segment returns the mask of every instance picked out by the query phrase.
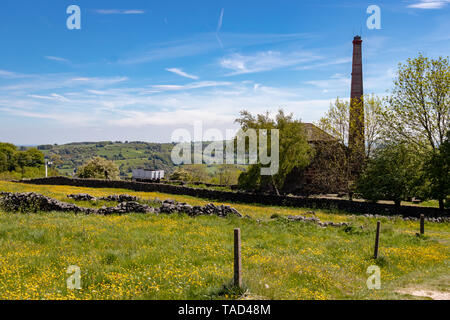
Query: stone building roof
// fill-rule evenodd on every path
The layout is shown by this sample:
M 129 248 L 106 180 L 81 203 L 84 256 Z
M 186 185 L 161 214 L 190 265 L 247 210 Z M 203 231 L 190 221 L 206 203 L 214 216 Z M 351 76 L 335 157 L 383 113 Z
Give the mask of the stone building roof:
M 326 141 L 324 142 L 331 141 L 336 141 L 336 139 L 332 136 L 321 129 L 315 125 L 311 123 L 302 123 L 306 133 L 308 142 L 317 142 Z

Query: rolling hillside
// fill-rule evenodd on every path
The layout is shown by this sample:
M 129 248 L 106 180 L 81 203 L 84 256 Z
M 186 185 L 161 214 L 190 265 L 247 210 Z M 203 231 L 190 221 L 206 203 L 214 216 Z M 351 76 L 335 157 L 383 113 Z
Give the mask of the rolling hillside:
M 71 176 L 76 168 L 80 166 L 88 160 L 95 156 L 100 156 L 115 162 L 119 168 L 121 177 L 131 177 L 132 169 L 165 170 L 166 174 L 170 174 L 178 167 L 171 161 L 171 152 L 174 144 L 170 143 L 123 142 L 100 141 L 102 142 L 87 142 L 73 143 L 62 145 L 41 145 L 37 147 L 40 150 L 50 159 L 54 162 L 54 165 L 60 174 Z M 236 184 L 239 173 L 246 170 L 246 165 L 225 165 L 205 164 L 203 165 L 182 165 L 184 169 L 191 173 L 193 181 L 209 183 L 223 183 L 218 175 L 220 170 L 224 174 L 233 176 L 231 184 Z M 211 142 L 203 142 L 203 150 L 207 145 Z
M 170 154 L 173 144 L 168 143 L 164 144 L 140 142 L 118 142 L 104 141 L 102 142 L 91 142 L 73 143 L 62 145 L 41 145 L 37 147 L 48 157 L 54 161 L 56 167 L 62 174 L 71 175 L 75 169 L 81 165 L 87 160 L 95 156 L 100 156 L 116 162 L 119 167 L 121 176 L 125 177 L 131 175 L 132 170 L 136 168 L 162 170 L 169 172 L 173 172 L 174 166 L 171 160 Z

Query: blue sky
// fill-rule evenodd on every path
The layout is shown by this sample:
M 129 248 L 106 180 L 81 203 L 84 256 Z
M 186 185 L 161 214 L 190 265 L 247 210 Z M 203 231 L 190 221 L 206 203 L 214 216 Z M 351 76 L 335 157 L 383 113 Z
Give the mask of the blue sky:
M 377 1 L 315 0 L 242 1 L 185 0 L 181 1 L 113 0 L 35 0 L 3 0 L 0 5 L 0 140 L 25 145 L 82 141 L 115 140 L 169 141 L 173 130 L 179 128 L 192 129 L 193 121 L 202 120 L 205 128 L 227 129 L 236 127 L 233 122 L 243 108 L 254 113 L 268 111 L 274 112 L 281 107 L 306 122 L 317 121 L 337 97 L 348 98 L 350 91 L 352 40 L 354 35 L 362 34 L 363 44 L 365 92 L 383 95 L 391 88 L 398 63 L 421 52 L 432 57 L 447 56 L 450 51 L 450 1 L 421 0 Z M 381 9 L 381 30 L 369 30 L 366 26 L 368 5 L 378 5 Z M 67 7 L 74 4 L 81 8 L 81 30 L 67 30 Z

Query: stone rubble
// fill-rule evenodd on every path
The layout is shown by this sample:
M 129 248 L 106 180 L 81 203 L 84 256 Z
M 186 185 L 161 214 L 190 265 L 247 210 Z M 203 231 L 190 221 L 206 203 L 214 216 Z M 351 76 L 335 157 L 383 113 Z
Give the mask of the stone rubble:
M 144 205 L 134 201 L 130 201 L 132 202 L 123 202 L 119 203 L 116 207 L 103 207 L 97 210 L 96 212 L 97 214 L 106 215 L 118 214 L 135 213 L 155 213 L 155 209 L 146 205 Z
M 349 224 L 344 222 L 340 223 L 328 222 L 320 222 L 322 221 L 318 218 L 314 217 L 307 217 L 299 215 L 297 216 L 288 216 L 287 219 L 291 221 L 298 221 L 311 222 L 316 224 L 321 227 L 338 227 L 349 226 Z
M 97 201 L 97 198 L 88 194 L 70 194 L 66 197 L 72 199 L 76 201 Z
M 327 226 L 336 227 L 349 226 L 349 224 L 345 223 L 321 222 L 320 219 L 316 218 L 314 212 L 307 212 L 306 214 L 315 216 L 313 217 L 309 217 L 298 215 L 300 216 L 288 216 L 287 219 L 291 221 L 299 221 L 312 222 L 322 227 L 329 227 Z M 382 218 L 386 218 L 391 220 L 394 219 L 401 219 L 405 221 L 419 221 L 419 218 L 411 217 L 405 217 L 397 215 L 397 216 L 374 215 L 370 214 L 365 214 L 360 216 L 356 215 L 351 215 L 354 217 L 358 217 L 375 218 L 379 219 Z M 425 221 L 436 223 L 441 223 L 450 222 L 450 217 L 425 217 Z
M 221 217 L 235 216 L 241 218 L 244 216 L 234 208 L 224 205 L 217 206 L 211 203 L 201 206 L 192 206 L 186 203 L 178 203 L 177 201 L 170 199 L 163 201 L 155 199 L 148 202 L 158 206 L 156 208 L 149 205 L 139 203 L 137 197 L 128 195 L 113 195 L 97 199 L 102 200 L 115 201 L 120 203 L 115 207 L 103 207 L 99 209 L 81 207 L 74 204 L 62 202 L 58 200 L 35 193 L 16 193 L 0 192 L 0 205 L 6 210 L 14 212 L 21 212 L 56 211 L 108 215 L 114 214 L 143 213 L 166 214 L 185 213 L 192 217 L 204 215 L 215 215 Z M 346 223 L 322 222 L 313 211 L 306 213 L 309 217 L 299 215 L 286 217 L 290 221 L 301 221 L 314 223 L 321 227 L 335 227 L 350 226 Z M 353 217 L 381 218 L 394 219 L 402 219 L 405 221 L 417 221 L 420 219 L 413 217 L 390 216 L 365 214 L 360 216 L 354 214 Z M 74 199 L 80 201 L 95 201 L 96 198 L 88 194 L 79 194 L 75 195 L 68 195 L 68 198 Z M 425 220 L 429 222 L 440 223 L 450 222 L 450 217 L 426 217 Z
M 220 217 L 226 217 L 232 215 L 239 217 L 243 217 L 236 209 L 229 206 L 222 205 L 218 206 L 211 203 L 204 206 L 192 206 L 188 204 L 184 203 L 178 203 L 174 200 L 169 199 L 162 202 L 160 213 L 166 214 L 179 213 L 185 213 L 190 216 L 211 215 L 216 215 Z
M 364 214 L 363 217 L 372 218 L 384 218 L 392 220 L 393 219 L 401 219 L 405 221 L 419 221 L 420 219 L 421 218 L 411 217 L 404 217 L 400 215 L 391 216 L 372 214 Z M 450 217 L 425 217 L 425 221 L 437 223 L 441 223 L 450 222 Z
M 111 195 L 106 197 L 102 197 L 98 199 L 103 201 L 120 202 L 118 203 L 126 202 L 136 202 L 139 200 L 138 197 L 129 195 L 127 194 L 123 194 L 119 195 Z
M 225 205 L 217 206 L 213 204 L 208 204 L 203 207 L 199 206 L 191 206 L 185 203 L 179 203 L 174 200 L 169 199 L 162 202 L 158 201 L 151 201 L 155 204 L 161 203 L 161 208 L 154 208 L 146 204 L 142 204 L 136 201 L 121 202 L 115 207 L 103 207 L 99 209 L 85 208 L 72 204 L 63 202 L 35 193 L 0 193 L 0 205 L 8 211 L 19 212 L 58 211 L 91 214 L 109 215 L 114 214 L 141 213 L 152 213 L 157 214 L 161 213 L 166 214 L 185 213 L 192 217 L 203 215 L 215 215 L 221 217 L 226 217 L 232 215 L 242 218 L 242 215 L 234 208 Z M 89 199 L 84 195 L 76 195 L 76 199 Z M 120 199 L 120 195 L 116 197 L 112 196 L 116 199 Z
M 8 193 L 2 192 L 0 195 L 0 205 L 5 209 L 9 211 L 20 212 L 56 211 L 69 212 L 83 213 L 90 214 L 95 213 L 95 209 L 85 208 L 80 207 L 74 204 L 67 203 L 59 201 L 55 199 L 38 194 L 34 193 Z
M 97 198 L 91 195 L 82 193 L 83 194 L 73 194 L 67 195 L 68 198 L 73 199 L 77 201 L 95 201 L 99 200 L 101 201 L 120 202 L 118 203 L 127 202 L 136 202 L 138 201 L 138 197 L 129 195 L 127 194 L 115 195 L 110 195 L 106 197 L 103 197 Z

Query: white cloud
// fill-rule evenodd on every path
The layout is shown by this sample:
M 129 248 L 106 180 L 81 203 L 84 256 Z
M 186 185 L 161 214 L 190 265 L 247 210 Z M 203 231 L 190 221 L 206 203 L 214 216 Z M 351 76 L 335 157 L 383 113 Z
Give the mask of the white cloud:
M 425 9 L 440 9 L 450 2 L 450 0 L 420 0 L 420 2 L 408 5 L 408 8 Z
M 222 8 L 221 11 L 219 18 L 218 24 L 216 32 L 216 38 L 221 48 L 224 48 L 223 43 L 219 35 L 220 32 L 223 24 L 224 10 L 224 8 Z
M 370 72 L 367 72 L 364 77 L 364 89 L 365 93 L 372 93 L 379 94 L 385 92 L 387 87 L 391 85 L 396 75 L 394 69 L 385 65 L 376 65 L 371 68 Z M 346 76 L 342 74 L 337 73 L 330 76 L 326 79 L 314 80 L 306 81 L 305 83 L 322 90 L 320 91 L 329 95 L 339 95 L 342 93 L 347 93 L 342 97 L 345 97 L 350 94 L 351 82 L 351 75 Z
M 176 68 L 167 68 L 166 71 L 174 73 L 183 77 L 184 77 L 192 79 L 197 80 L 200 78 L 198 76 L 192 75 L 185 72 L 180 69 Z
M 130 15 L 131 14 L 145 14 L 145 10 L 140 10 L 134 9 L 130 10 L 112 9 L 98 9 L 93 11 L 97 12 L 96 13 L 105 15 L 118 14 Z
M 244 55 L 235 53 L 221 59 L 219 64 L 224 68 L 233 71 L 229 75 L 235 75 L 253 73 L 297 65 L 303 63 L 310 62 L 319 59 L 319 57 L 309 52 L 297 52 L 285 54 L 278 51 L 264 51 L 266 52 L 261 52 L 251 55 Z
M 194 82 L 183 86 L 171 85 L 157 85 L 145 87 L 139 87 L 115 88 L 110 86 L 105 89 L 98 90 L 85 86 L 83 82 L 92 78 L 79 78 L 69 77 L 68 81 L 74 84 L 69 88 L 54 88 L 58 90 L 50 93 L 41 93 L 46 91 L 38 90 L 5 92 L 0 99 L 0 112 L 8 116 L 54 120 L 54 125 L 63 126 L 69 123 L 71 129 L 89 126 L 98 126 L 104 128 L 119 127 L 131 129 L 150 125 L 173 126 L 189 126 L 196 120 L 200 120 L 210 126 L 219 126 L 223 128 L 234 128 L 234 120 L 243 109 L 258 113 L 283 107 L 287 112 L 295 112 L 296 116 L 301 117 L 306 121 L 313 121 L 327 109 L 330 99 L 313 100 L 303 97 L 300 88 L 286 89 L 266 86 L 262 84 L 249 81 L 241 82 L 224 82 L 208 81 Z M 201 91 L 191 91 L 203 87 Z
M 230 82 L 216 81 L 201 81 L 183 85 L 152 85 L 151 88 L 158 90 L 152 92 L 170 91 L 174 91 L 187 90 L 205 88 L 209 87 L 228 86 L 232 85 L 232 83 Z
M 108 78 L 92 77 L 77 77 L 69 79 L 67 81 L 68 84 L 74 83 L 77 83 L 89 85 L 99 85 L 101 86 L 114 84 L 122 82 L 129 80 L 128 77 L 112 77 Z
M 335 65 L 343 64 L 347 64 L 352 62 L 352 58 L 347 57 L 349 58 L 344 58 L 332 59 L 328 61 L 320 63 L 306 65 L 295 68 L 297 70 L 304 70 L 320 68 L 327 67 Z
M 22 73 L 13 72 L 5 70 L 1 70 L 0 68 L 0 78 L 11 79 L 17 79 L 31 77 L 31 75 L 21 74 Z
M 306 81 L 305 83 L 319 88 L 323 90 L 327 90 L 327 92 L 334 91 L 341 91 L 343 87 L 344 88 L 350 88 L 351 83 L 351 79 L 350 77 L 346 77 L 340 74 L 334 74 L 336 75 L 332 75 L 330 78 L 323 80 L 314 80 Z
M 63 96 L 58 94 L 57 94 L 54 93 L 49 96 L 36 95 L 30 94 L 32 95 L 28 95 L 28 97 L 40 99 L 59 101 L 65 102 L 69 102 L 70 100 Z
M 62 62 L 70 63 L 70 60 L 64 58 L 53 56 L 45 56 L 46 59 L 55 61 Z
M 183 57 L 195 56 L 213 52 L 220 49 L 217 43 L 217 38 L 218 32 L 208 33 L 198 34 L 190 38 L 153 44 L 150 48 L 144 49 L 139 52 L 129 53 L 124 57 L 115 62 L 121 64 L 140 64 L 160 60 L 165 60 Z M 283 43 L 295 41 L 309 37 L 311 36 L 307 34 L 239 34 L 232 33 L 220 33 L 220 41 L 224 43 L 229 47 L 244 47 L 257 45 Z
M 224 14 L 224 8 L 222 8 L 221 11 L 218 23 L 217 29 L 217 33 L 219 33 L 222 27 Z

